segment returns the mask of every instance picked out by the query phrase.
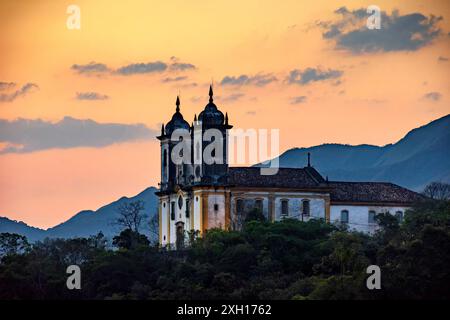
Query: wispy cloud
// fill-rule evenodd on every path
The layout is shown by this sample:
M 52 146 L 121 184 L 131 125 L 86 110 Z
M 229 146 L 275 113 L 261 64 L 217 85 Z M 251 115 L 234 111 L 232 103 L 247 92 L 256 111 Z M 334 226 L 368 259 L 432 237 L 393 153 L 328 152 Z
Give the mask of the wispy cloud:
M 319 68 L 307 68 L 303 70 L 295 69 L 290 72 L 287 78 L 287 82 L 290 84 L 295 84 L 304 85 L 308 84 L 312 82 L 322 81 L 330 79 L 335 79 L 339 78 L 343 75 L 343 71 L 339 70 L 335 70 L 331 69 L 323 70 Z
M 95 92 L 77 92 L 76 95 L 76 99 L 79 100 L 104 100 L 109 99 L 109 96 Z
M 19 97 L 24 96 L 31 92 L 33 89 L 37 89 L 39 88 L 36 84 L 32 83 L 27 83 L 24 85 L 19 89 L 13 92 L 9 93 L 4 93 L 0 94 L 0 102 L 11 102 L 15 100 Z
M 439 56 L 438 59 L 439 62 L 448 62 L 449 60 L 449 58 L 441 56 Z
M 192 70 L 196 69 L 196 66 L 192 64 L 188 63 L 181 63 L 177 62 L 170 65 L 170 69 L 174 71 L 179 71 Z
M 438 92 L 429 92 L 424 95 L 423 98 L 424 99 L 432 101 L 438 101 L 442 98 L 442 94 Z
M 20 118 L 12 121 L 0 119 L 0 142 L 5 143 L 6 147 L 0 150 L 0 153 L 23 153 L 56 148 L 62 149 L 78 147 L 102 147 L 117 143 L 151 138 L 157 133 L 142 124 L 99 123 L 90 119 L 81 120 L 70 117 L 66 117 L 57 122 L 51 122 L 38 119 L 24 119 Z
M 91 62 L 87 64 L 72 64 L 71 69 L 80 74 L 89 75 L 107 73 L 111 72 L 111 70 L 107 65 L 102 63 Z
M 342 7 L 334 12 L 339 15 L 339 19 L 332 21 L 322 21 L 318 22 L 319 26 L 324 29 L 323 38 L 330 40 L 335 42 L 335 48 L 349 51 L 354 54 L 377 52 L 404 51 L 415 51 L 429 44 L 443 32 L 438 25 L 442 18 L 434 16 L 427 17 L 420 13 L 414 13 L 402 15 L 396 10 L 389 14 L 383 11 L 381 13 L 381 29 L 377 29 L 371 30 L 367 28 L 366 23 L 369 16 L 364 8 L 354 10 L 350 10 L 345 7 Z
M 139 74 L 153 73 L 158 72 L 162 72 L 166 70 L 167 68 L 167 64 L 163 62 L 159 61 L 155 61 L 157 62 L 140 63 L 136 63 L 130 64 L 119 68 L 114 72 L 117 74 L 128 76 L 128 75 Z
M 238 86 L 249 85 L 253 85 L 261 87 L 271 83 L 277 81 L 277 79 L 273 74 L 269 73 L 268 74 L 264 74 L 250 75 L 243 74 L 238 76 L 226 76 L 222 79 L 221 84 L 222 85 L 233 85 Z
M 301 104 L 306 102 L 307 100 L 307 96 L 306 96 L 302 95 L 304 96 L 299 96 L 293 97 L 291 98 L 290 103 L 295 105 L 296 104 Z
M 16 83 L 12 82 L 0 82 L 0 91 L 7 90 L 8 90 L 15 87 L 16 85 Z
M 70 68 L 78 74 L 87 75 L 105 75 L 109 74 L 125 76 L 140 74 L 145 74 L 160 73 L 165 71 L 174 72 L 181 72 L 198 69 L 197 67 L 190 63 L 180 62 L 175 58 L 171 58 L 171 62 L 156 61 L 132 63 L 115 68 L 111 68 L 104 63 L 92 62 L 85 64 L 73 64 Z
M 161 80 L 163 83 L 176 82 L 187 80 L 189 78 L 186 76 L 180 76 L 176 77 L 167 77 Z
M 233 93 L 235 94 L 226 95 L 228 96 L 218 97 L 218 99 L 219 101 L 227 103 L 231 102 L 235 102 L 235 101 L 239 100 L 245 96 L 245 94 L 241 93 Z

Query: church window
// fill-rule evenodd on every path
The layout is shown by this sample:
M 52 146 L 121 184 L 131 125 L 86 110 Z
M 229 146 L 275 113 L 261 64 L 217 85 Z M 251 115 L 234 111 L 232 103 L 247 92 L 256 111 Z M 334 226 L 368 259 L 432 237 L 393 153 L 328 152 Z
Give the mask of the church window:
M 166 174 L 167 164 L 167 150 L 164 150 L 163 157 L 163 166 L 164 174 Z
M 348 210 L 342 210 L 341 213 L 341 222 L 344 223 L 348 223 L 349 221 L 349 214 Z
M 376 223 L 375 216 L 376 218 L 376 212 L 372 210 L 370 212 L 369 210 L 368 218 L 368 222 L 369 224 L 373 224 Z
M 302 215 L 305 216 L 310 216 L 310 201 L 308 200 L 303 200 L 302 203 Z
M 173 200 L 171 203 L 171 209 L 170 207 L 171 211 L 170 209 L 171 213 L 170 211 L 171 215 L 171 220 L 175 220 L 175 203 Z
M 181 195 L 178 197 L 178 203 L 179 209 L 181 209 L 183 205 L 183 199 Z
M 236 202 L 236 210 L 238 214 L 243 213 L 244 209 L 244 203 L 242 199 L 238 199 Z
M 263 200 L 261 199 L 256 199 L 255 202 L 255 207 L 258 211 L 262 213 L 263 209 Z
M 190 216 L 190 203 L 189 199 L 186 199 L 186 218 L 189 218 Z
M 395 215 L 395 216 L 397 219 L 399 223 L 403 222 L 403 212 L 401 211 L 397 211 Z
M 166 207 L 166 203 L 164 201 L 163 205 L 164 209 Z
M 218 204 L 214 204 L 214 211 L 218 211 L 219 209 L 219 205 Z
M 284 216 L 288 216 L 289 214 L 288 200 L 281 200 L 281 215 Z

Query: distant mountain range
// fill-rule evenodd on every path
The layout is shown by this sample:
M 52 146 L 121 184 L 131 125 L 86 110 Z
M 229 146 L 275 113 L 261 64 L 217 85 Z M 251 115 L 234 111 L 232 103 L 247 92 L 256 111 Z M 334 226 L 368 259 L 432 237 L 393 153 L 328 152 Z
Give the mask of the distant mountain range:
M 81 211 L 68 220 L 52 228 L 45 230 L 29 226 L 22 222 L 14 221 L 4 217 L 0 217 L 0 233 L 5 232 L 16 233 L 24 235 L 31 241 L 41 240 L 47 237 L 52 238 L 88 237 L 96 234 L 101 231 L 107 237 L 111 239 L 121 231 L 121 228 L 115 224 L 118 215 L 117 208 L 123 203 L 141 200 L 145 203 L 143 213 L 148 216 L 147 222 L 157 214 L 158 199 L 155 193 L 157 189 L 153 187 L 149 187 L 137 195 L 131 198 L 123 197 L 94 211 L 88 210 Z M 148 223 L 144 223 L 141 232 L 154 241 L 154 236 L 150 231 Z
M 425 185 L 433 181 L 450 182 L 450 114 L 426 125 L 411 131 L 397 143 L 384 146 L 362 145 L 355 146 L 339 144 L 325 144 L 308 148 L 294 148 L 283 153 L 279 158 L 281 167 L 305 167 L 308 151 L 312 156 L 312 164 L 324 177 L 328 176 L 330 180 L 351 181 L 383 181 L 392 182 L 416 191 L 421 191 Z M 24 223 L 0 217 L 0 232 L 12 232 L 24 235 L 31 241 L 41 240 L 46 237 L 55 238 L 86 237 L 102 231 L 110 239 L 120 231 L 113 223 L 117 217 L 117 208 L 120 204 L 130 201 L 142 200 L 145 204 L 145 213 L 150 218 L 157 214 L 157 198 L 155 194 L 156 188 L 150 187 L 131 198 L 124 197 L 95 211 L 87 210 L 79 212 L 67 221 L 47 230 L 40 229 L 29 226 Z M 147 228 L 141 231 L 151 238 L 152 236 Z
M 304 167 L 307 162 L 307 153 L 311 152 L 312 164 L 324 177 L 328 176 L 329 180 L 350 181 L 370 181 L 391 182 L 416 191 L 422 191 L 427 184 L 434 181 L 450 182 L 450 114 L 411 131 L 403 138 L 395 143 L 384 146 L 362 145 L 325 144 L 308 148 L 292 148 L 279 156 L 280 167 Z

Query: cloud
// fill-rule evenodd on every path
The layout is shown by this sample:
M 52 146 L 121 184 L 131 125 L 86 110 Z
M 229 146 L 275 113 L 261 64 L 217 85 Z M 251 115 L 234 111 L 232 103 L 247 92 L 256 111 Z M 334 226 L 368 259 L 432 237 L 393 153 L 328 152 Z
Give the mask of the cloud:
M 85 64 L 73 64 L 71 67 L 76 73 L 84 75 L 98 75 L 111 74 L 127 76 L 138 74 L 145 74 L 163 72 L 167 70 L 175 72 L 181 71 L 194 70 L 198 68 L 190 63 L 179 62 L 177 58 L 171 57 L 171 62 L 167 63 L 162 61 L 157 61 L 141 63 L 131 63 L 127 65 L 121 66 L 116 69 L 108 67 L 105 63 L 92 62 Z
M 291 102 L 289 103 L 294 104 L 301 104 L 306 102 L 307 100 L 307 96 L 298 96 L 296 97 L 292 97 L 291 100 Z
M 76 99 L 79 100 L 104 100 L 109 99 L 109 96 L 105 95 L 95 92 L 77 92 L 76 95 Z
M 177 77 L 168 77 L 161 80 L 161 81 L 165 83 L 172 82 L 176 82 L 186 80 L 189 78 L 186 76 L 179 76 Z
M 248 115 L 252 115 L 250 116 L 256 115 L 256 111 L 247 111 L 246 114 Z
M 108 66 L 102 63 L 91 62 L 87 64 L 73 64 L 70 68 L 80 74 L 91 75 L 89 74 L 94 74 L 107 73 L 111 71 L 109 67 Z
M 27 83 L 24 85 L 19 89 L 11 93 L 4 93 L 0 94 L 0 102 L 11 102 L 15 100 L 15 99 L 19 97 L 24 96 L 30 92 L 34 89 L 38 89 L 39 88 L 36 84 L 32 83 Z
M 142 63 L 138 63 L 130 64 L 119 68 L 114 72 L 121 75 L 127 75 L 125 76 L 136 74 L 144 74 L 148 73 L 161 72 L 166 70 L 167 68 L 167 64 L 163 62 L 159 61 L 154 62 Z
M 16 86 L 16 83 L 12 82 L 0 82 L 0 91 L 7 90 L 12 88 Z
M 438 92 L 428 92 L 430 93 L 426 93 L 423 97 L 423 99 L 425 99 L 433 101 L 438 101 L 442 98 L 442 94 Z
M 21 118 L 11 121 L 0 119 L 0 142 L 6 143 L 6 147 L 0 151 L 0 153 L 23 153 L 56 148 L 64 149 L 78 147 L 102 147 L 117 143 L 143 139 L 148 139 L 154 136 L 156 132 L 141 124 L 98 123 L 90 119 L 81 120 L 70 117 L 64 117 L 63 119 L 55 123 L 38 119 L 23 119 Z
M 259 74 L 252 76 L 247 75 L 243 74 L 239 76 L 226 76 L 222 79 L 221 84 L 222 85 L 234 85 L 238 86 L 247 85 L 253 85 L 261 87 L 271 83 L 277 81 L 276 77 L 269 73 L 270 74 Z
M 434 16 L 427 17 L 420 13 L 414 13 L 402 15 L 396 10 L 389 14 L 383 11 L 381 13 L 381 29 L 376 29 L 372 30 L 368 29 L 366 24 L 369 16 L 365 9 L 349 10 L 343 6 L 334 12 L 341 17 L 335 21 L 322 21 L 317 23 L 324 31 L 322 35 L 324 39 L 335 41 L 335 48 L 349 51 L 355 54 L 378 52 L 403 51 L 415 51 L 429 44 L 443 32 L 437 25 L 443 18 Z
M 218 101 L 219 100 L 222 102 L 234 102 L 244 97 L 246 95 L 242 93 L 234 93 L 236 94 L 231 94 L 227 96 L 222 97 L 218 97 Z
M 339 70 L 327 69 L 329 70 L 323 70 L 319 68 L 307 68 L 303 70 L 296 69 L 292 70 L 287 78 L 287 82 L 290 84 L 294 84 L 305 85 L 312 82 L 322 81 L 330 79 L 335 79 L 339 78 L 343 75 L 343 71 Z
M 441 56 L 439 56 L 438 59 L 439 62 L 445 62 L 449 61 L 449 58 Z
M 170 69 L 174 71 L 179 71 L 192 70 L 196 69 L 196 66 L 192 64 L 188 63 L 179 63 L 177 62 L 170 65 Z

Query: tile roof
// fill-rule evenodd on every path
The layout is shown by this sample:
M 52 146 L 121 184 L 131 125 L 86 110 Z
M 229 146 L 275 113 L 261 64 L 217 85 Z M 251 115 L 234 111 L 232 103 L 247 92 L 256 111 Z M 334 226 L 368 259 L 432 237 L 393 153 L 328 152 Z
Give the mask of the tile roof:
M 327 184 L 331 187 L 330 197 L 332 202 L 334 201 L 339 202 L 361 202 L 400 203 L 408 204 L 425 199 L 422 195 L 410 190 L 391 183 L 381 182 L 339 182 L 331 181 Z
M 332 202 L 348 202 L 381 203 L 410 204 L 424 198 L 423 196 L 415 192 L 391 183 L 381 182 L 355 182 L 325 181 L 318 171 L 312 167 L 298 168 L 279 168 L 277 175 L 261 175 L 259 167 L 229 167 L 229 183 L 236 186 L 241 187 L 271 188 L 310 189 L 323 189 L 323 193 L 329 193 Z
M 305 170 L 305 168 L 279 168 L 278 173 L 274 175 L 261 175 L 261 168 L 257 167 L 229 167 L 229 183 L 234 185 L 248 187 L 260 187 L 283 188 L 315 188 L 320 186 L 320 181 L 318 181 L 318 177 L 313 174 L 310 170 Z M 324 179 L 317 173 L 322 180 Z

